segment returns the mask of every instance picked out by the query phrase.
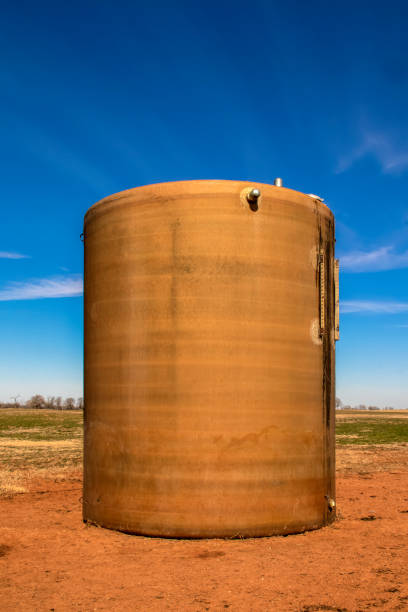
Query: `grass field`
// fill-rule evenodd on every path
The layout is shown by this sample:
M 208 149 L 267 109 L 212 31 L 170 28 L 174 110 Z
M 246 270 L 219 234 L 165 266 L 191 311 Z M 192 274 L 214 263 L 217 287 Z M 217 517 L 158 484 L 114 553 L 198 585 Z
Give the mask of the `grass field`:
M 55 478 L 61 478 L 68 471 L 80 468 L 82 463 L 82 431 L 83 415 L 82 411 L 68 411 L 5 409 L 0 411 L 0 495 L 10 495 L 25 491 L 25 482 L 33 477 L 44 476 Z
M 24 481 L 34 476 L 50 476 L 56 478 L 69 471 L 81 468 L 82 460 L 82 435 L 83 415 L 82 411 L 31 410 L 20 409 L 2 409 L 0 413 L 0 494 L 10 494 L 24 491 Z M 340 448 L 355 447 L 361 448 L 380 445 L 396 445 L 408 443 L 408 411 L 378 412 L 339 411 L 337 416 L 336 439 Z
M 367 445 L 390 444 L 400 444 L 408 442 L 408 410 L 406 414 L 401 411 L 395 414 L 380 412 L 376 412 L 371 415 L 364 413 L 355 411 L 344 415 L 338 415 L 336 426 L 336 441 L 338 445 Z
M 63 440 L 81 438 L 82 432 L 83 415 L 81 410 L 69 411 L 41 410 L 6 409 L 0 412 L 0 438 L 4 438 L 20 440 Z

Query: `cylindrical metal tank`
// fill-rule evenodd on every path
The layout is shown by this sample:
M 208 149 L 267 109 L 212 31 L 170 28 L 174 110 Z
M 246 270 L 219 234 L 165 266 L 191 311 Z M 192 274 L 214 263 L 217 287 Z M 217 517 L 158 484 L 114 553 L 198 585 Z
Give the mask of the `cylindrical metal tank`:
M 334 519 L 334 385 L 335 303 L 334 216 L 319 198 L 281 187 L 249 182 L 204 180 L 158 184 L 136 188 L 107 197 L 90 208 L 85 217 L 85 437 L 83 519 L 106 527 L 140 534 L 173 537 L 236 537 L 294 533 L 323 526 Z

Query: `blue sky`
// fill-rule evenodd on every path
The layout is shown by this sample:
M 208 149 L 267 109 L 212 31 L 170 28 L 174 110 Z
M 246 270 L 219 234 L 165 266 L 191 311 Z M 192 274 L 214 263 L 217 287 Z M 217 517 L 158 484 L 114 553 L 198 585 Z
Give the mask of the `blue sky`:
M 408 409 L 408 82 L 407 2 L 305 2 L 301 1 L 203 2 L 74 1 L 67 3 L 39 2 L 6 3 L 2 9 L 1 66 L 1 162 L 2 220 L 0 232 L 0 400 L 16 395 L 82 395 L 82 245 L 79 239 L 84 212 L 94 202 L 111 193 L 142 184 L 173 180 L 217 178 L 269 182 L 281 175 L 285 186 L 322 196 L 337 216 L 337 254 L 341 260 L 341 340 L 337 346 L 337 393 L 346 403 L 388 405 Z

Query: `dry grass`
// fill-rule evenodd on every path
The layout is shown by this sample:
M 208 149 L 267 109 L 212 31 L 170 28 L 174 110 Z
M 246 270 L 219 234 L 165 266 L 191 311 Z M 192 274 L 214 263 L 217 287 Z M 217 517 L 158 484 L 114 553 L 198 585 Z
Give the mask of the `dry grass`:
M 82 442 L 78 440 L 64 441 L 52 441 L 39 443 L 35 441 L 17 440 L 2 439 L 0 442 L 0 463 L 7 471 L 24 470 L 32 470 L 56 467 L 57 468 L 74 468 L 79 467 L 82 461 Z
M 12 472 L 8 470 L 0 470 L 0 496 L 5 497 L 11 497 L 19 493 L 27 492 L 27 488 L 23 485 L 25 485 L 26 478 L 21 471 Z
M 82 465 L 82 412 L 44 411 L 5 409 L 0 411 L 0 496 L 10 496 L 24 492 L 29 481 L 35 479 L 63 479 L 72 471 L 80 469 Z M 359 411 L 338 411 L 336 415 L 338 420 L 338 432 L 337 467 L 339 471 L 349 473 L 354 472 L 367 473 L 386 469 L 391 470 L 407 462 L 408 452 L 408 438 L 407 433 L 408 411 L 377 412 Z
M 0 495 L 9 497 L 25 491 L 27 483 L 31 480 L 39 478 L 49 478 L 55 480 L 63 477 L 68 473 L 79 468 L 82 464 L 82 412 L 44 411 L 6 409 L 0 411 L 0 491 Z
M 342 446 L 338 446 L 336 450 L 336 466 L 337 472 L 345 474 L 357 473 L 361 475 L 387 471 L 388 472 L 400 472 L 401 469 L 408 470 L 408 443 L 402 444 L 357 445 Z
M 374 418 L 379 419 L 383 418 L 390 419 L 408 419 L 408 410 L 392 410 L 394 411 L 386 410 L 373 411 L 351 410 L 336 410 L 336 420 L 347 420 L 351 418 L 355 418 L 359 419 L 364 418 Z

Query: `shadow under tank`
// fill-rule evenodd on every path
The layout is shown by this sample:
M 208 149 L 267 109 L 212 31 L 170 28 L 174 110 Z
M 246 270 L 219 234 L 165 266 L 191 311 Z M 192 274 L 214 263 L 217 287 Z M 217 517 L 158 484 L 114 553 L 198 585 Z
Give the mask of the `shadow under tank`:
M 335 454 L 334 443 L 335 343 L 338 332 L 338 265 L 334 257 L 334 217 L 319 198 L 278 186 L 238 181 L 202 180 L 150 185 L 131 189 L 105 198 L 87 210 L 84 227 L 85 261 L 85 426 L 83 520 L 105 527 L 143 535 L 189 538 L 265 536 L 300 532 L 329 524 L 335 517 Z

